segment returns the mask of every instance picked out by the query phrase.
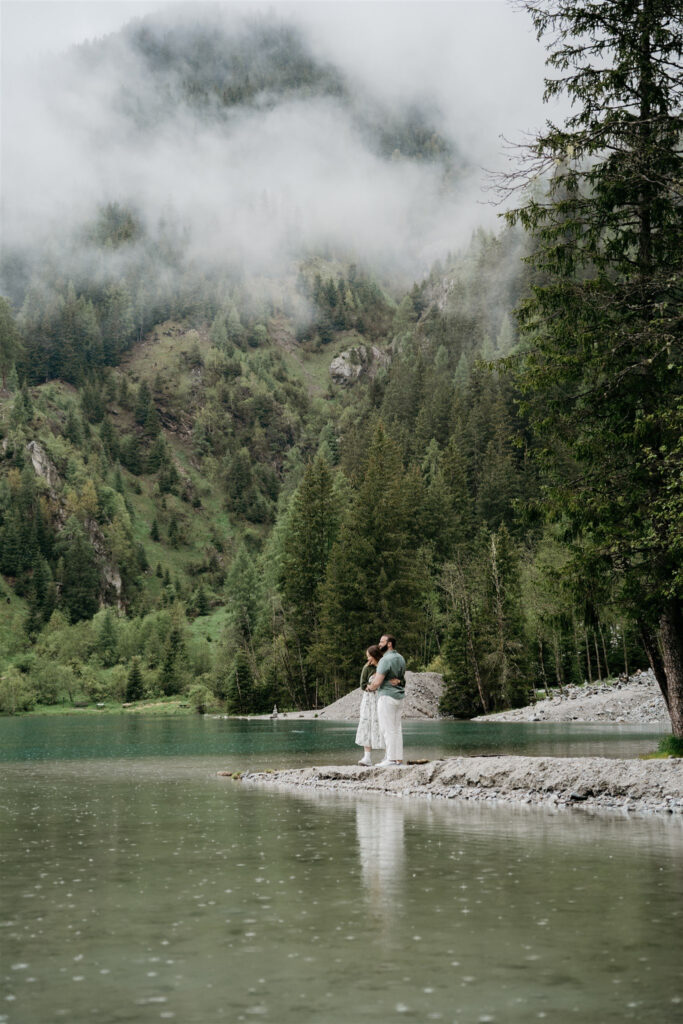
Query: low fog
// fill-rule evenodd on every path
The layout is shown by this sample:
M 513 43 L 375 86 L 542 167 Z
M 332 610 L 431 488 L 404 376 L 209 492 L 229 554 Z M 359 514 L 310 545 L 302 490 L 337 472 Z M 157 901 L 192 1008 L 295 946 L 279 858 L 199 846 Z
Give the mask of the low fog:
M 467 242 L 475 226 L 496 227 L 496 211 L 487 200 L 485 170 L 500 167 L 505 155 L 501 135 L 515 138 L 542 123 L 543 52 L 524 17 L 500 2 L 473 3 L 249 5 L 17 4 L 3 4 L 2 221 L 5 254 L 16 248 L 39 250 L 56 239 L 71 247 L 103 203 L 117 202 L 133 209 L 150 237 L 169 219 L 182 228 L 190 257 L 211 265 L 237 265 L 251 273 L 277 273 L 305 254 L 323 250 L 417 277 L 436 260 Z M 176 65 L 169 74 L 152 74 L 132 41 L 130 19 L 136 32 L 146 23 L 159 38 L 168 30 L 176 40 L 206 24 L 214 38 L 241 39 L 257 27 L 294 26 L 304 52 L 344 87 L 341 95 L 320 89 L 258 96 L 214 115 L 177 97 L 184 70 Z M 382 152 L 377 124 L 406 116 L 417 109 L 443 146 L 438 158 Z M 227 46 L 226 78 L 233 72 Z

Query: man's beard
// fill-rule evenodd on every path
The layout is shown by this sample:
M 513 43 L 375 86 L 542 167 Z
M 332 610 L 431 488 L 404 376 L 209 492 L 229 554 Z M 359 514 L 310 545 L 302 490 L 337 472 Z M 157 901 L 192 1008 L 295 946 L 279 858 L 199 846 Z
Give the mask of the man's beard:
M 383 644 L 385 645 L 380 644 L 379 647 L 381 652 L 383 653 L 387 651 L 388 649 L 388 644 Z

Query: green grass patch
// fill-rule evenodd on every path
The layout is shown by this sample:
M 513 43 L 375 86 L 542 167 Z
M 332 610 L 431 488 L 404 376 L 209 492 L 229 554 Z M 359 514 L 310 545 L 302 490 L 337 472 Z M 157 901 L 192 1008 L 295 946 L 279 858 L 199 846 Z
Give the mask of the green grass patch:
M 51 717 L 69 715 L 135 714 L 142 714 L 155 716 L 182 715 L 191 715 L 196 714 L 195 710 L 187 701 L 186 697 L 160 697 L 133 703 L 127 706 L 115 701 L 95 702 L 83 707 L 76 707 L 67 703 L 52 705 L 36 705 L 31 711 L 24 713 L 33 716 L 39 715 Z
M 683 757 L 683 738 L 678 738 L 671 735 L 661 740 L 658 746 L 657 752 L 660 756 L 677 757 Z
M 208 615 L 198 617 L 190 624 L 189 628 L 192 635 L 195 639 L 208 641 L 212 643 L 218 643 L 226 623 L 228 612 L 225 605 L 215 609 Z

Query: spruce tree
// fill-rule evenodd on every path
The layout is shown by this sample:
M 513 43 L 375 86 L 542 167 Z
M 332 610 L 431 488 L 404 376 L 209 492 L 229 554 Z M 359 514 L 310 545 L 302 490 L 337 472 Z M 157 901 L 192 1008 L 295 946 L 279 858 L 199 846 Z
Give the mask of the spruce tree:
M 91 618 L 97 610 L 99 604 L 100 576 L 94 551 L 81 526 L 73 516 L 67 520 L 59 540 L 58 549 L 63 561 L 60 600 L 73 622 L 83 619 Z
M 283 596 L 295 619 L 303 646 L 307 648 L 316 630 L 320 606 L 320 589 L 325 577 L 330 553 L 339 528 L 339 512 L 332 473 L 326 460 L 320 456 L 306 467 L 302 481 L 293 498 L 284 534 L 280 585 Z
M 135 656 L 132 660 L 127 680 L 125 699 L 129 702 L 134 702 L 143 699 L 144 695 L 144 682 L 139 657 Z
M 105 667 L 110 667 L 116 663 L 118 659 L 118 633 L 116 621 L 111 609 L 107 609 L 102 619 L 96 641 L 96 649 L 99 657 Z
M 516 366 L 517 381 L 524 394 L 524 405 L 542 445 L 549 507 L 567 516 L 581 542 L 574 552 L 588 574 L 607 570 L 623 582 L 622 592 L 641 628 L 642 638 L 669 709 L 674 735 L 683 739 L 683 588 L 680 569 L 681 476 L 683 424 L 680 407 L 683 327 L 682 104 L 683 22 L 679 0 L 606 0 L 600 4 L 562 0 L 521 0 L 519 7 L 530 13 L 539 37 L 548 37 L 548 65 L 559 74 L 546 80 L 546 97 L 567 94 L 574 107 L 561 126 L 550 124 L 530 145 L 528 166 L 508 184 L 515 191 L 525 179 L 537 182 L 526 201 L 507 215 L 531 234 L 534 246 L 530 260 L 538 275 L 530 297 L 519 308 L 524 345 Z M 548 176 L 547 191 L 537 188 L 541 177 Z
M 397 636 L 402 653 L 408 657 L 415 656 L 420 646 L 420 631 L 423 621 L 427 587 L 423 562 L 413 543 L 413 515 L 399 449 L 380 424 L 369 448 L 365 475 L 350 507 L 342 521 L 338 537 L 331 551 L 325 581 L 321 591 L 319 638 L 314 647 L 313 655 L 317 671 L 343 693 L 357 683 L 357 670 L 366 647 L 387 630 Z
M 0 380 L 3 391 L 7 386 L 7 379 L 20 356 L 22 350 L 21 337 L 13 316 L 10 304 L 7 299 L 0 297 Z

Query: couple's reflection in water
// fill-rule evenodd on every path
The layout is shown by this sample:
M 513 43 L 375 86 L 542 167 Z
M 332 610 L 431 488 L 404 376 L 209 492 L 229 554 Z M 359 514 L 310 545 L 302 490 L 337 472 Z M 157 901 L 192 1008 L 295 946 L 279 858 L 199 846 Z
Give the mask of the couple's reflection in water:
M 359 800 L 356 805 L 356 826 L 363 892 L 369 915 L 380 921 L 386 934 L 390 931 L 400 915 L 405 881 L 405 809 L 398 801 L 384 798 L 376 802 L 372 800 Z

